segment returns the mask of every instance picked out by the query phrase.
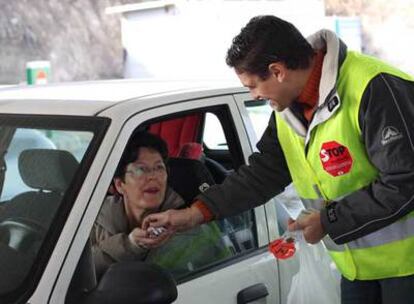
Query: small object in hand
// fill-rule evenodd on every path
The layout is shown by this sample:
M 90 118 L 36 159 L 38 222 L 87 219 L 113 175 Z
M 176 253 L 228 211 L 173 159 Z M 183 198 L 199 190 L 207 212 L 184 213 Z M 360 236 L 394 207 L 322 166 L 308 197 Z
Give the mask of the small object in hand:
M 292 236 L 288 235 L 289 236 L 283 236 L 280 238 L 273 241 L 269 244 L 269 251 L 273 253 L 274 256 L 278 259 L 286 259 L 292 257 L 296 251 L 295 244 L 295 240 Z
M 165 227 L 149 227 L 147 230 L 149 234 L 150 238 L 154 238 L 160 236 L 164 231 L 165 233 L 166 229 Z

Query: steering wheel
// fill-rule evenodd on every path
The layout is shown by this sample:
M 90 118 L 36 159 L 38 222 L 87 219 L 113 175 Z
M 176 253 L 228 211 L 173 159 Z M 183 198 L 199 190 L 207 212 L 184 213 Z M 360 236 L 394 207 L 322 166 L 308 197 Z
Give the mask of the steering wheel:
M 33 250 L 36 250 L 38 246 L 34 247 L 35 245 L 39 245 L 46 233 L 46 229 L 38 223 L 30 219 L 24 218 L 14 217 L 16 218 L 8 218 L 0 223 L 0 241 L 6 244 L 10 247 L 18 251 L 26 253 L 30 251 L 34 254 Z

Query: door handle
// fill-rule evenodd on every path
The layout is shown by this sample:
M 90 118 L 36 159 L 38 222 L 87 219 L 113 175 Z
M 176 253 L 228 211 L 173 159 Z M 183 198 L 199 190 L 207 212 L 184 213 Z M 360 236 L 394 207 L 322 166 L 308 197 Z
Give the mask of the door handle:
M 237 304 L 244 304 L 249 303 L 258 299 L 266 297 L 269 294 L 266 286 L 262 283 L 257 283 L 259 284 L 252 285 L 239 291 L 237 295 Z

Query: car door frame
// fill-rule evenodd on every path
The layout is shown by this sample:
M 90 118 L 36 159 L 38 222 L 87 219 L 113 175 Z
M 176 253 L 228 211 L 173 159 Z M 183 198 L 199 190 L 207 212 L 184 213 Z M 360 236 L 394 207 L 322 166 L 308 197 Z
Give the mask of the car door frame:
M 292 258 L 285 260 L 280 264 L 278 260 L 278 266 L 280 278 L 280 293 L 281 303 L 286 303 L 289 290 L 290 290 L 292 279 L 299 269 L 299 262 L 297 256 L 293 256 Z M 246 109 L 245 102 L 253 100 L 252 96 L 248 93 L 239 93 L 233 95 L 238 109 L 248 134 L 250 144 L 252 151 L 257 151 L 256 144 L 258 139 L 254 130 L 251 119 Z M 278 239 L 282 234 L 279 230 L 277 210 L 276 205 L 278 202 L 276 198 L 273 198 L 264 205 L 270 240 Z
M 236 129 L 240 135 L 240 142 L 246 162 L 250 149 L 247 137 L 244 133 L 244 127 L 233 98 L 231 95 L 225 95 L 206 98 L 196 99 L 155 106 L 149 109 L 136 108 L 136 112 L 125 119 L 113 120 L 101 145 L 71 212 L 55 248 L 53 255 L 32 298 L 30 303 L 44 303 L 45 298 L 49 299 L 48 303 L 64 303 L 67 291 L 83 249 L 89 236 L 90 231 L 102 204 L 113 175 L 128 140 L 135 129 L 143 123 L 151 119 L 165 115 L 200 108 L 218 105 L 228 106 L 232 115 Z M 264 207 L 257 207 L 255 211 L 259 246 L 265 246 L 268 242 L 267 226 Z M 133 101 L 129 106 L 133 108 Z
M 272 286 L 266 286 L 274 289 L 270 289 L 270 302 L 265 303 L 280 303 L 280 286 L 277 263 L 273 256 L 268 252 L 267 247 L 269 242 L 268 225 L 266 220 L 265 207 L 261 206 L 254 209 L 257 228 L 258 242 L 258 247 L 254 252 L 231 259 L 222 266 L 214 267 L 214 271 L 178 285 L 178 298 L 176 302 L 182 304 L 193 303 L 194 299 L 194 290 L 198 288 L 197 292 L 198 298 L 198 302 L 203 304 L 205 302 L 200 302 L 203 296 L 212 298 L 211 289 L 207 288 L 211 283 L 216 283 L 220 279 L 218 273 L 220 271 L 231 277 L 231 281 L 227 282 L 228 289 L 231 289 L 230 284 L 236 285 L 239 284 L 244 286 L 233 286 L 237 291 L 241 291 L 245 288 L 260 283 L 267 278 L 272 277 Z M 242 119 L 234 98 L 232 95 L 226 95 L 226 104 L 229 108 L 242 149 L 244 162 L 248 164 L 248 158 L 252 151 L 246 128 Z M 222 295 L 221 303 L 234 303 L 236 300 L 237 293 Z M 249 282 L 241 282 L 239 274 L 246 269 L 251 275 Z M 261 267 L 259 271 L 254 271 L 253 267 Z M 208 104 L 210 105 L 220 105 L 220 103 Z M 204 103 L 202 107 L 207 107 Z
M 255 133 L 251 119 L 247 111 L 245 104 L 246 101 L 250 101 L 253 99 L 249 93 L 241 93 L 239 94 L 235 94 L 233 95 L 244 126 L 245 126 L 245 130 L 248 136 L 248 140 L 251 153 L 258 151 L 256 145 L 259 139 Z M 280 235 L 279 229 L 277 223 L 277 212 L 275 207 L 275 203 L 274 199 L 272 199 L 264 205 L 265 209 L 267 225 L 268 225 L 269 237 L 271 240 L 279 237 Z

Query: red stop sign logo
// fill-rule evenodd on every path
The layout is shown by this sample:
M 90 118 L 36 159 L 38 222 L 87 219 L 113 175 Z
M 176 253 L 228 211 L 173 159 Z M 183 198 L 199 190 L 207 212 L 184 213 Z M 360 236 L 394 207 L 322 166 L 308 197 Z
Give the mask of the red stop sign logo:
M 320 157 L 322 165 L 325 171 L 334 177 L 343 175 L 347 173 L 351 170 L 352 164 L 353 162 L 352 157 L 347 147 L 335 141 L 329 141 L 331 142 L 326 142 L 322 144 L 320 152 Z

